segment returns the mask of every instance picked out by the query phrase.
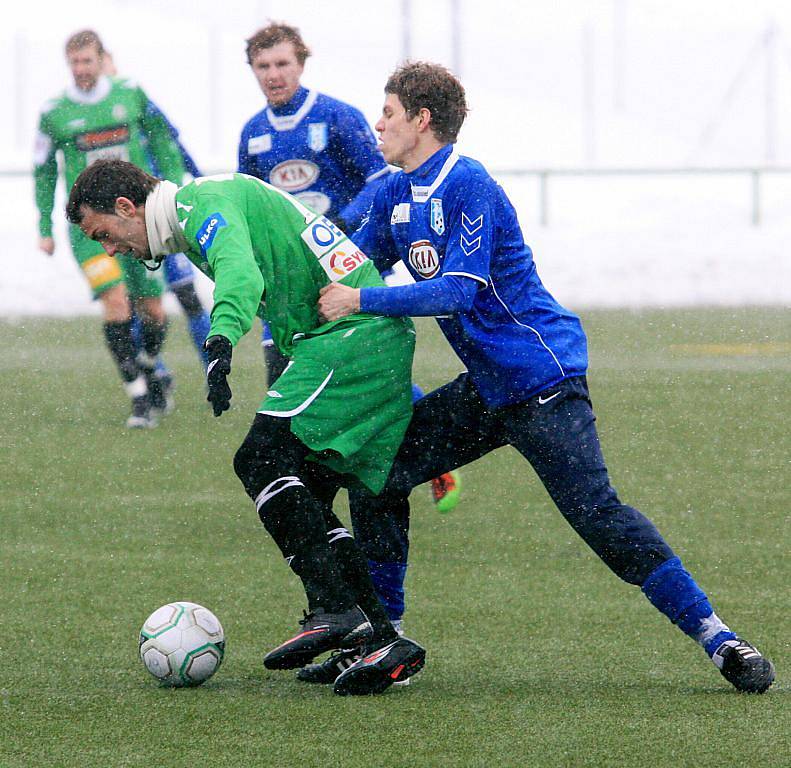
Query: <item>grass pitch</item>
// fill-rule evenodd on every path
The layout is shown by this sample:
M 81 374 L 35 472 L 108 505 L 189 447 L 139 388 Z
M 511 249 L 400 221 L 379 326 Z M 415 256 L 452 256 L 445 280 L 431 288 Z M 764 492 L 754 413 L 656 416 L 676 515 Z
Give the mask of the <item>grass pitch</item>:
M 374 698 L 345 699 L 261 667 L 262 654 L 293 631 L 302 606 L 301 590 L 266 535 L 232 471 L 231 461 L 264 391 L 263 366 L 252 333 L 234 354 L 232 411 L 215 420 L 203 399 L 201 373 L 181 321 L 176 320 L 166 355 L 178 378 L 178 410 L 155 431 L 129 432 L 122 427 L 128 408 L 101 340 L 98 320 L 0 322 L 5 354 L 0 361 L 2 480 L 0 503 L 0 766 L 365 766 L 781 766 L 791 764 L 789 552 L 789 403 L 791 399 L 791 328 L 782 310 L 742 310 L 584 313 L 591 349 L 590 386 L 612 477 L 623 498 L 653 519 L 712 598 L 720 615 L 776 662 L 779 680 L 765 697 L 736 695 L 700 650 L 653 609 L 638 590 L 617 580 L 567 527 L 526 462 L 505 448 L 466 468 L 463 504 L 449 517 L 434 513 L 424 487 L 414 492 L 407 632 L 428 647 L 427 667 L 409 686 Z M 203 603 L 218 614 L 229 638 L 225 663 L 214 678 L 197 690 L 160 690 L 136 657 L 137 631 L 153 608 L 178 598 Z M 430 321 L 420 322 L 416 380 L 428 388 L 447 381 L 460 367 Z

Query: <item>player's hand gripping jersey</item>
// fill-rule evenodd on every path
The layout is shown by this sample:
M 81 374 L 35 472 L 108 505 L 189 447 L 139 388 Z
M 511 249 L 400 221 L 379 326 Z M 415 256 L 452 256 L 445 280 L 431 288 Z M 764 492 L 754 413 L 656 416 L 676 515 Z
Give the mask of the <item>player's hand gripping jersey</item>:
M 184 163 L 166 122 L 158 111 L 149 108 L 149 99 L 140 87 L 128 80 L 102 76 L 91 92 L 84 92 L 72 85 L 59 97 L 48 103 L 41 114 L 35 152 L 35 171 L 36 201 L 40 215 L 39 231 L 42 237 L 50 237 L 52 233 L 52 215 L 57 177 L 57 150 L 63 152 L 66 188 L 70 190 L 81 171 L 96 160 L 110 158 L 127 160 L 149 172 L 153 171 L 147 155 L 155 157 L 158 176 L 181 184 L 185 173 Z
M 579 319 L 556 302 L 539 280 L 530 249 L 525 243 L 513 207 L 503 191 L 478 161 L 461 156 L 449 144 L 413 172 L 389 175 L 377 192 L 369 215 L 354 238 L 383 271 L 402 258 L 418 285 L 363 292 L 363 306 L 387 314 L 414 307 L 426 297 L 447 301 L 439 291 L 432 295 L 425 282 L 447 277 L 446 283 L 461 286 L 462 306 L 450 316 L 436 318 L 444 334 L 467 368 L 480 394 L 490 408 L 520 402 L 566 378 L 583 374 L 587 366 L 586 340 Z M 400 308 L 395 305 L 399 292 L 409 299 Z
M 225 336 L 234 346 L 250 328 L 256 315 L 269 322 L 276 347 L 294 362 L 277 381 L 277 390 L 269 390 L 259 412 L 291 419 L 292 432 L 317 454 L 317 459 L 338 472 L 354 474 L 374 492 L 381 490 L 411 415 L 411 366 L 415 333 L 410 320 L 358 314 L 320 325 L 317 309 L 320 288 L 337 280 L 351 287 L 384 286 L 375 266 L 348 237 L 325 217 L 316 215 L 292 197 L 255 178 L 239 174 L 200 178 L 179 189 L 163 181 L 146 200 L 146 224 L 153 255 L 183 250 L 195 265 L 216 282 L 209 337 Z
M 354 107 L 320 93 L 300 87 L 289 103 L 274 108 L 269 106 L 253 117 L 243 128 L 238 153 L 238 170 L 257 177 L 292 194 L 314 212 L 327 215 L 331 220 L 342 219 L 346 224 L 347 231 L 353 231 L 369 206 L 377 185 L 371 183 L 389 174 L 388 168 L 376 145 L 375 139 L 363 115 Z

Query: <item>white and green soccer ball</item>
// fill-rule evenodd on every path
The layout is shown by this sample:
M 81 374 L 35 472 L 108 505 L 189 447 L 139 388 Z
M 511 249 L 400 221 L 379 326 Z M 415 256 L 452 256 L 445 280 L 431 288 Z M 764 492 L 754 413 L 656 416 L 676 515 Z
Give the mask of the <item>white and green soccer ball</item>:
M 163 684 L 175 687 L 196 686 L 208 680 L 218 669 L 224 656 L 225 638 L 223 628 L 216 616 L 207 608 L 191 602 L 179 601 L 162 606 L 152 613 L 145 622 L 140 632 L 139 643 L 139 655 L 147 670 Z

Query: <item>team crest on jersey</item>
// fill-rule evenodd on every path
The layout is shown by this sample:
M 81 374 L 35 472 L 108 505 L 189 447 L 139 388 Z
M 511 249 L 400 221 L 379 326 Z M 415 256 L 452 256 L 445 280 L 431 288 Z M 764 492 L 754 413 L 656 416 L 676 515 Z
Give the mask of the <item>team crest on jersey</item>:
M 215 212 L 207 217 L 197 231 L 195 237 L 202 254 L 205 256 L 209 248 L 210 248 L 217 233 L 220 228 L 228 225 L 221 213 Z
M 119 120 L 124 120 L 127 116 L 128 113 L 126 107 L 122 104 L 115 104 L 112 109 L 112 115 L 114 119 Z
M 411 266 L 422 278 L 429 279 L 435 276 L 439 271 L 439 258 L 436 250 L 430 241 L 426 240 L 421 240 L 411 243 L 409 250 L 408 259 Z
M 445 229 L 444 215 L 441 198 L 432 198 L 430 202 L 430 224 L 433 231 L 440 236 L 444 233 Z
M 291 159 L 278 164 L 271 170 L 269 180 L 272 185 L 290 193 L 301 191 L 310 187 L 318 178 L 320 171 L 319 167 L 315 163 L 305 160 Z
M 316 152 L 321 152 L 326 148 L 328 141 L 328 135 L 327 124 L 323 122 L 321 123 L 313 123 L 308 125 L 308 145 L 310 149 Z
M 250 137 L 248 140 L 248 146 L 247 150 L 249 155 L 255 155 L 264 153 L 270 151 L 272 146 L 272 138 L 271 134 L 262 134 L 262 135 Z

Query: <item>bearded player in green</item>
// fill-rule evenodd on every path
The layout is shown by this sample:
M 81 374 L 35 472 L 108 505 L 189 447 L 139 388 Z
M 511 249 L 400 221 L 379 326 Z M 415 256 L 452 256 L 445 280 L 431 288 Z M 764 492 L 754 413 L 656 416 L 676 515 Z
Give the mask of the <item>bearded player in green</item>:
M 155 160 L 160 174 L 180 184 L 185 176 L 184 162 L 168 126 L 161 116 L 148 109 L 149 100 L 139 87 L 124 79 L 112 79 L 102 74 L 104 48 L 96 32 L 86 30 L 73 34 L 66 43 L 66 56 L 75 82 L 62 95 L 45 105 L 41 115 L 36 145 L 34 174 L 37 206 L 39 210 L 39 248 L 49 255 L 53 254 L 52 217 L 58 172 L 57 151 L 63 154 L 66 188 L 70 189 L 80 172 L 99 158 L 127 159 L 142 168 L 151 170 L 147 150 Z M 127 422 L 128 427 L 150 427 L 156 424 L 152 410 L 164 410 L 167 404 L 168 378 L 156 375 L 155 366 L 165 335 L 167 319 L 162 304 L 163 282 L 159 275 L 153 276 L 141 265 L 124 255 L 114 258 L 84 236 L 78 227 L 70 227 L 70 238 L 73 252 L 89 283 L 94 296 L 102 305 L 105 338 L 132 403 L 132 413 Z M 130 298 L 141 318 L 141 350 L 138 354 L 132 334 L 132 308 Z
M 397 635 L 374 592 L 365 559 L 349 532 L 332 511 L 332 500 L 341 485 L 360 484 L 374 493 L 380 493 L 411 416 L 411 367 L 414 348 L 414 327 L 409 319 L 356 314 L 321 325 L 316 310 L 320 289 L 336 281 L 352 287 L 385 285 L 371 261 L 326 217 L 316 215 L 294 198 L 256 178 L 239 174 L 201 178 L 183 187 L 153 178 L 129 162 L 110 160 L 96 162 L 80 174 L 70 193 L 67 218 L 112 255 L 123 252 L 153 266 L 168 254 L 181 251 L 216 284 L 207 349 L 208 398 L 217 417 L 229 408 L 232 350 L 258 316 L 269 322 L 275 345 L 291 362 L 267 393 L 233 464 L 263 523 L 305 588 L 309 608 L 299 633 L 267 654 L 263 663 L 270 669 L 299 668 L 324 651 L 367 643 L 360 660 L 336 678 L 334 691 L 341 694 L 375 693 L 418 672 L 424 663 L 425 651 L 417 643 Z

